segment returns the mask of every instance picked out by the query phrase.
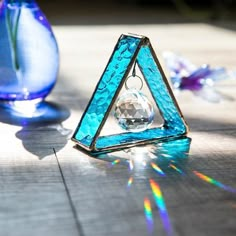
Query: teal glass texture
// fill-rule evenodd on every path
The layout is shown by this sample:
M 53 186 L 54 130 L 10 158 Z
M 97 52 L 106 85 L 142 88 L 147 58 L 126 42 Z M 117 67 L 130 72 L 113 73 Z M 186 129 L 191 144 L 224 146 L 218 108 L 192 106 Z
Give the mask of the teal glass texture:
M 170 168 L 170 164 L 176 163 L 180 163 L 182 164 L 188 159 L 189 155 L 190 148 L 191 142 L 191 138 L 187 137 L 183 137 L 172 139 L 168 139 L 167 141 L 163 142 L 157 141 L 159 142 L 154 142 L 146 147 L 146 151 L 148 150 L 147 155 L 150 151 L 154 156 L 150 161 L 156 163 L 162 170 L 164 169 L 168 169 Z M 97 158 L 111 162 L 115 161 L 117 158 L 121 159 L 118 151 L 116 156 L 115 154 L 112 155 L 108 155 L 105 153 L 99 153 L 93 155 L 97 157 Z M 127 163 L 127 159 L 125 157 L 124 162 Z
M 2 0 L 0 3 L 0 101 L 20 101 L 38 99 L 40 100 L 44 98 L 49 94 L 56 82 L 58 72 L 59 58 L 57 43 L 50 25 L 45 16 L 34 0 L 25 0 L 20 1 L 14 0 Z
M 155 102 L 161 113 L 163 117 L 164 121 L 164 127 L 168 130 L 172 131 L 177 134 L 181 134 L 186 131 L 185 129 L 185 125 L 182 120 L 181 113 L 177 106 L 177 102 L 174 101 L 174 97 L 170 95 L 171 90 L 166 86 L 168 86 L 164 81 L 163 77 L 164 73 L 161 73 L 161 68 L 158 68 L 158 66 L 154 59 L 155 54 L 150 51 L 152 50 L 151 46 L 143 46 L 140 50 L 138 54 L 137 61 L 140 69 L 146 80 L 148 86 L 151 92 Z
M 116 46 L 105 71 L 97 86 L 88 106 L 78 126 L 72 139 L 86 149 L 93 151 L 97 151 L 115 149 L 131 145 L 142 144 L 148 141 L 153 141 L 157 139 L 161 140 L 181 136 L 187 133 L 187 127 L 183 119 L 180 111 L 175 100 L 164 75 L 160 68 L 159 62 L 154 58 L 155 54 L 151 47 L 149 40 L 145 37 L 141 37 L 130 35 L 122 35 Z M 139 67 L 154 99 L 163 117 L 164 121 L 163 127 L 153 128 L 138 132 L 130 132 L 106 136 L 99 136 L 100 131 L 105 121 L 116 98 L 126 79 L 131 67 L 136 59 Z
M 141 40 L 140 38 L 134 38 L 126 36 L 122 36 L 118 42 L 111 57 L 107 66 L 97 86 L 96 91 L 93 95 L 87 108 L 82 119 L 79 129 L 75 136 L 76 140 L 78 140 L 86 146 L 90 146 L 104 118 L 106 113 L 111 105 L 116 93 L 119 86 L 126 73 L 131 62 L 131 60 L 137 50 L 139 44 Z
M 175 161 L 177 162 L 188 158 L 190 149 L 191 142 L 191 138 L 187 137 L 181 137 L 179 138 L 173 139 L 163 142 L 153 143 L 151 147 L 152 147 L 151 152 L 157 157 L 158 165 L 161 166 L 161 163 L 168 163 L 168 168 L 171 161 Z
M 104 136 L 98 137 L 96 144 L 96 148 L 99 149 L 107 148 L 121 145 L 127 143 L 142 143 L 146 140 L 154 141 L 154 140 L 158 139 L 160 140 L 168 138 L 174 137 L 178 134 L 175 130 L 160 128 L 152 128 L 144 131 L 138 132 L 130 132 L 119 134 L 107 136 Z M 180 136 L 183 133 L 179 133 Z

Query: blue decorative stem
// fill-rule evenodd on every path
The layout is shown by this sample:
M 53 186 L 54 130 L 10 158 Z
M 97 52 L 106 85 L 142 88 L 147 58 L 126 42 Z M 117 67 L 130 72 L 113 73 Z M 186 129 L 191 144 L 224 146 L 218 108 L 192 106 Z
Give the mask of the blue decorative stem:
M 10 35 L 10 38 L 12 46 L 12 58 L 14 67 L 16 71 L 19 70 L 20 66 L 18 61 L 17 52 L 17 37 L 19 21 L 21 13 L 21 11 L 22 1 L 9 0 L 9 4 L 11 4 L 11 5 L 17 2 L 17 6 L 18 8 L 16 18 L 16 20 L 13 19 L 13 22 L 11 26 L 11 14 L 8 7 L 6 8 L 7 10 L 7 23 L 8 31 Z M 6 1 L 7 3 L 8 5 L 8 1 Z

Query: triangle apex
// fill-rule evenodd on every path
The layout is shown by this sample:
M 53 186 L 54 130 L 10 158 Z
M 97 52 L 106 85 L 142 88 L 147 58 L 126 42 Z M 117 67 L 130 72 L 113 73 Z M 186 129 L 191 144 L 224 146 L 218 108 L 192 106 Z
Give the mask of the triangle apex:
M 149 40 L 149 38 L 143 35 L 141 35 L 133 33 L 127 32 L 129 33 L 123 34 L 122 33 L 121 37 L 127 36 L 131 37 L 130 36 L 132 37 L 139 38 L 143 40 Z

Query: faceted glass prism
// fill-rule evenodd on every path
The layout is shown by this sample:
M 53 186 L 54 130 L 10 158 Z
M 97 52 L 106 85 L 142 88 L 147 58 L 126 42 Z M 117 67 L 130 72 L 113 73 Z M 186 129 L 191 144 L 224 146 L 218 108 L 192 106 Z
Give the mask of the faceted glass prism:
M 142 131 L 148 128 L 152 123 L 154 119 L 154 110 L 152 105 L 145 95 L 135 89 L 130 89 L 125 92 L 125 93 L 121 95 L 117 101 L 114 111 L 114 116 L 118 122 L 118 123 L 122 129 L 129 131 L 135 132 Z

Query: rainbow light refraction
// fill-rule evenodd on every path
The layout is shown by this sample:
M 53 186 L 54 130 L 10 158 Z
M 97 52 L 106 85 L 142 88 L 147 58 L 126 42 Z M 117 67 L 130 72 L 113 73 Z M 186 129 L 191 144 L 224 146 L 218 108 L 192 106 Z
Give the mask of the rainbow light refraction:
M 206 182 L 216 186 L 227 191 L 234 193 L 236 193 L 236 189 L 233 188 L 229 186 L 225 185 L 222 183 L 212 178 L 201 173 L 197 171 L 193 171 L 194 174 L 202 180 Z
M 156 163 L 151 162 L 151 165 L 152 167 L 159 175 L 164 176 L 165 176 L 165 173 L 159 168 L 160 167 L 155 164 Z
M 149 199 L 150 198 L 145 197 L 144 200 L 144 212 L 146 219 L 147 226 L 149 233 L 152 233 L 153 231 L 153 219 L 152 212 L 151 203 Z
M 172 164 L 171 164 L 168 166 L 172 168 L 181 174 L 183 174 L 183 171 L 179 169 L 179 168 Z
M 169 218 L 167 210 L 165 203 L 164 198 L 161 191 L 160 186 L 152 179 L 150 179 L 150 184 L 153 194 L 156 204 L 159 210 L 159 211 L 163 226 L 168 236 L 173 236 L 173 232 Z
M 111 166 L 113 166 L 119 163 L 120 163 L 120 159 L 117 159 L 111 163 Z
M 127 184 L 127 188 L 130 188 L 133 182 L 133 177 L 130 177 Z

